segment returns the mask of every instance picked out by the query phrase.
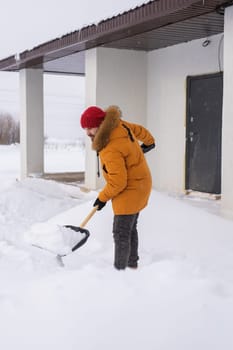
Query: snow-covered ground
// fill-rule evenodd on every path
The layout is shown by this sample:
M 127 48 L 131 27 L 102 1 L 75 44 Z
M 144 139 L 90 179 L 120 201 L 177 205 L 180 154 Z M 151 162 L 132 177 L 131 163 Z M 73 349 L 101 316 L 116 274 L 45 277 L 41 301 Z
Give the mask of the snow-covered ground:
M 6 350 L 20 349 L 25 350 L 65 350 L 97 350 L 141 349 L 154 350 L 231 350 L 233 346 L 232 324 L 233 320 L 233 222 L 210 212 L 212 207 L 217 213 L 217 204 L 211 205 L 210 201 L 176 198 L 153 190 L 148 207 L 141 214 L 139 222 L 140 242 L 140 264 L 138 270 L 117 271 L 113 268 L 112 213 L 110 202 L 102 211 L 96 213 L 86 226 L 91 234 L 85 245 L 75 252 L 63 258 L 64 266 L 59 265 L 53 254 L 41 250 L 30 245 L 39 235 L 45 244 L 58 241 L 61 237 L 56 235 L 55 228 L 64 224 L 78 225 L 90 211 L 97 193 L 93 191 L 86 193 L 75 187 L 35 178 L 19 182 L 19 165 L 16 146 L 0 146 L 1 163 L 0 168 L 0 307 L 0 348 Z M 63 150 L 56 167 L 62 169 L 72 152 Z

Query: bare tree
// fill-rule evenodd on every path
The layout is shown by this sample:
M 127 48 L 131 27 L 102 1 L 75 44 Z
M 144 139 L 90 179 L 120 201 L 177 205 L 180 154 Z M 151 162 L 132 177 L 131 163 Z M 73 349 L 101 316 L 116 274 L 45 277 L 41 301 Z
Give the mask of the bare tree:
M 9 113 L 0 112 L 0 144 L 8 144 L 17 143 L 20 141 L 19 136 L 19 122 L 14 119 Z

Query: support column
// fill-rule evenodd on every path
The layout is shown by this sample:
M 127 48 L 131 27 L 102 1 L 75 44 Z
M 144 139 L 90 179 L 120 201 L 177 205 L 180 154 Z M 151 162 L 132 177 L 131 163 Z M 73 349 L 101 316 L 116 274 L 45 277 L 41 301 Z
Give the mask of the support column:
M 97 49 L 93 49 L 86 51 L 86 60 L 85 64 L 86 68 L 86 95 L 85 93 L 86 98 L 85 103 L 86 107 L 93 105 L 98 105 L 97 96 Z M 100 177 L 97 176 L 98 169 L 97 154 L 96 152 L 92 150 L 91 145 L 90 137 L 86 137 L 86 146 L 85 169 L 85 187 L 92 189 L 97 189 L 102 187 L 104 182 L 101 173 L 100 169 Z
M 41 175 L 44 171 L 44 128 L 43 95 L 43 69 L 24 69 L 20 71 L 20 136 L 21 158 L 21 179 L 25 178 L 29 175 Z
M 123 113 L 123 117 L 132 122 L 146 125 L 147 87 L 147 56 L 146 52 L 138 52 L 131 50 L 122 50 L 107 48 L 97 48 L 86 51 L 86 106 L 96 105 L 104 109 L 111 105 L 118 105 Z M 90 140 L 87 140 L 86 153 L 86 162 L 85 185 L 92 189 L 96 189 L 102 187 L 104 183 L 103 179 L 97 177 L 97 160 L 96 153 L 91 150 L 91 145 Z M 101 168 L 99 173 L 102 173 Z

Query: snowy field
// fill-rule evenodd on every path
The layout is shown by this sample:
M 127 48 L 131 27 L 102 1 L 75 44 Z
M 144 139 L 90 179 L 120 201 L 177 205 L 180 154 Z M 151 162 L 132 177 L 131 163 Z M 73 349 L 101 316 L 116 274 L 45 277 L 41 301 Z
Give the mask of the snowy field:
M 58 172 L 70 172 L 85 171 L 85 165 L 84 159 L 85 150 L 84 139 L 80 139 L 76 142 L 70 143 L 66 140 L 60 140 L 60 143 L 56 140 L 48 140 L 45 145 L 44 150 L 44 167 L 45 172 L 49 173 Z
M 153 191 L 148 206 L 141 214 L 139 222 L 140 250 L 140 264 L 138 270 L 117 271 L 113 267 L 112 214 L 110 202 L 102 211 L 96 213 L 87 226 L 90 236 L 85 245 L 63 259 L 64 267 L 60 265 L 53 254 L 34 247 L 30 244 L 39 239 L 46 245 L 61 242 L 61 235 L 55 230 L 59 225 L 68 224 L 78 225 L 92 208 L 92 204 L 97 195 L 93 190 L 88 193 L 81 192 L 79 188 L 40 179 L 29 179 L 19 183 L 19 157 L 18 148 L 14 146 L 0 146 L 0 185 L 1 190 L 0 203 L 0 330 L 0 350 L 49 350 L 53 349 L 60 350 L 126 350 L 130 349 L 139 350 L 233 350 L 233 222 L 213 213 L 218 211 L 218 204 L 210 205 L 208 201 L 177 198 Z M 63 149 L 59 156 L 55 155 L 60 147 L 48 150 L 48 158 L 53 159 L 54 163 L 48 162 L 50 170 L 63 171 L 65 163 L 69 169 L 78 156 L 81 162 L 76 164 L 83 169 L 82 151 Z
M 81 139 L 75 143 L 66 143 L 66 140 L 60 140 L 59 143 L 55 141 L 51 140 L 45 145 L 44 150 L 44 169 L 46 173 L 63 172 L 71 172 L 84 171 L 85 167 L 84 156 L 84 144 Z M 5 146 L 1 145 L 0 148 L 0 179 L 6 180 L 10 178 L 12 179 L 16 178 L 19 179 L 20 173 L 19 166 L 20 168 L 20 147 L 18 144 L 16 145 Z

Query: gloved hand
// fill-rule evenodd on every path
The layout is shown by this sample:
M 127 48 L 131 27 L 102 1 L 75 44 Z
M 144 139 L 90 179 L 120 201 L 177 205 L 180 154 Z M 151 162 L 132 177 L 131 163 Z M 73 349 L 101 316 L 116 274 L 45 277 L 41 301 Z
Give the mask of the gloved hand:
M 141 143 L 141 148 L 144 154 L 145 153 L 146 153 L 154 148 L 155 148 L 155 143 L 154 143 L 150 145 L 148 145 L 148 146 L 143 143 L 142 145 Z
M 100 198 L 97 198 L 94 203 L 93 206 L 95 206 L 93 207 L 98 206 L 97 210 L 99 211 L 100 210 L 106 205 L 106 202 L 103 202 L 98 199 Z

